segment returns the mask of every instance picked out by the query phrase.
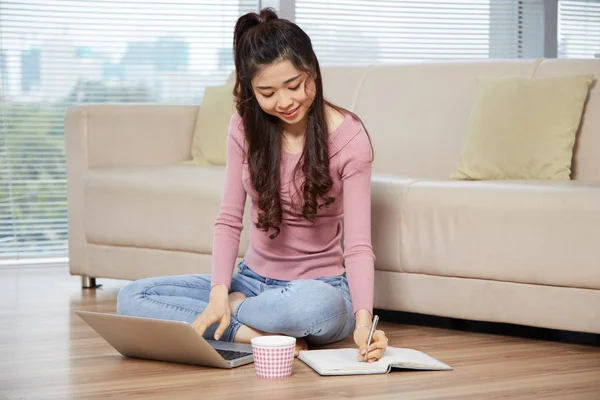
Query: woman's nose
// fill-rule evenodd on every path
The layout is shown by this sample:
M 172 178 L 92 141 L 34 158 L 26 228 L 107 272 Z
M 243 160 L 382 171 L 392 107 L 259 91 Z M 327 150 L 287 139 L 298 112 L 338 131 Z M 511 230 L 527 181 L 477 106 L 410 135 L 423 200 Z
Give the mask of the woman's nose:
M 284 94 L 281 94 L 278 99 L 278 108 L 284 111 L 285 111 L 294 104 L 292 100 L 291 97 L 288 96 Z

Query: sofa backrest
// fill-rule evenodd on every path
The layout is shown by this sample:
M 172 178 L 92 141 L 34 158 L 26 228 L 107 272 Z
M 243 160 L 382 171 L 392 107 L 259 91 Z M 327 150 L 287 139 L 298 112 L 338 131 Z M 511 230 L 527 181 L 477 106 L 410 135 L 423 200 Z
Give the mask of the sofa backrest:
M 375 152 L 374 172 L 437 179 L 448 179 L 455 168 L 465 139 L 469 118 L 474 101 L 476 80 L 478 76 L 499 76 L 538 77 L 562 76 L 572 74 L 594 73 L 596 78 L 591 89 L 576 143 L 572 179 L 600 181 L 600 157 L 596 157 L 600 144 L 600 86 L 597 82 L 600 78 L 600 60 L 532 59 L 514 59 L 508 60 L 444 61 L 411 62 L 405 64 L 358 67 L 338 67 L 322 68 L 325 96 L 329 100 L 356 113 L 363 121 L 373 141 Z

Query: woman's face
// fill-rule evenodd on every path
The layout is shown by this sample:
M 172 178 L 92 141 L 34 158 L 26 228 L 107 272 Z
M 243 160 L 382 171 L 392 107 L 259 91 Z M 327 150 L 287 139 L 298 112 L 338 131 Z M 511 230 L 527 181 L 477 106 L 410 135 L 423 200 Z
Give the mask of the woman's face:
M 267 66 L 261 68 L 253 79 L 252 84 L 253 90 L 259 104 L 263 111 L 278 118 L 284 122 L 284 126 L 291 126 L 305 122 L 316 93 L 314 81 L 307 73 L 297 70 L 290 61 L 287 60 Z

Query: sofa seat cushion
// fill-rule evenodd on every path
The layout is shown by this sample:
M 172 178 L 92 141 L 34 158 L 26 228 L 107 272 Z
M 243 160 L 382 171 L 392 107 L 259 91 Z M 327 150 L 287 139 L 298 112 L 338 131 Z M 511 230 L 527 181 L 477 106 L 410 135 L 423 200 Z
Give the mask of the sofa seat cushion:
M 600 289 L 600 183 L 586 183 L 578 181 L 482 181 L 478 182 L 418 181 L 410 185 L 402 200 L 400 240 L 401 267 L 403 271 L 423 274 L 585 288 Z
M 160 166 L 154 167 L 96 169 L 87 171 L 85 179 L 84 223 L 88 243 L 181 251 L 212 254 L 214 224 L 219 211 L 224 182 L 225 168 L 217 166 Z M 245 245 L 241 244 L 240 249 L 245 249 Z M 243 232 L 242 239 L 246 240 Z

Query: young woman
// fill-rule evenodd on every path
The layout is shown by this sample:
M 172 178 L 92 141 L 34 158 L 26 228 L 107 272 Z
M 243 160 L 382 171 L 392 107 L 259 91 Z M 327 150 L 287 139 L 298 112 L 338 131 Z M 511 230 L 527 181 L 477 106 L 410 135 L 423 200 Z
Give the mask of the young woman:
M 117 310 L 120 314 L 187 321 L 205 338 L 248 343 L 254 337 L 267 334 L 281 334 L 297 337 L 297 352 L 309 345 L 320 345 L 342 340 L 352 334 L 358 349 L 357 359 L 379 360 L 387 346 L 387 337 L 378 329 L 368 347 L 367 342 L 372 320 L 374 257 L 371 244 L 370 210 L 372 149 L 368 135 L 357 116 L 326 101 L 323 96 L 323 84 L 319 65 L 308 36 L 296 25 L 278 17 L 270 8 L 259 13 L 250 13 L 238 18 L 234 33 L 234 53 L 236 72 L 235 98 L 237 111 L 229 123 L 226 175 L 221 208 L 215 224 L 212 265 L 213 275 L 176 276 L 142 279 L 128 284 L 119 292 Z M 246 195 L 252 197 L 250 243 L 237 273 L 233 272 L 238 252 Z

